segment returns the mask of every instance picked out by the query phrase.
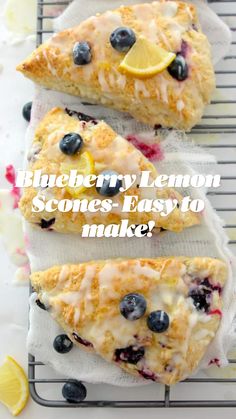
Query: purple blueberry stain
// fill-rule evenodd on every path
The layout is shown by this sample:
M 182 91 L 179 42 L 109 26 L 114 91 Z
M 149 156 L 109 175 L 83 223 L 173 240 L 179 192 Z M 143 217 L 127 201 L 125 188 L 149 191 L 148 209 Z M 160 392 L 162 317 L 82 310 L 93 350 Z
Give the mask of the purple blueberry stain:
M 198 28 L 194 22 L 192 25 L 192 30 L 196 31 L 197 32 L 198 32 Z
M 88 122 L 90 122 L 94 124 L 95 125 L 99 124 L 98 123 L 94 118 L 90 116 L 80 112 L 73 110 L 71 110 L 67 108 L 65 108 L 65 112 L 70 116 L 72 117 L 76 117 L 79 121 Z
M 88 347 L 93 348 L 93 344 L 87 340 L 79 336 L 77 333 L 73 332 L 72 335 L 76 342 L 77 342 L 86 347 Z
M 164 159 L 164 153 L 162 149 L 160 144 L 155 143 L 153 144 L 149 144 L 145 142 L 135 134 L 131 134 L 126 137 L 126 138 L 129 142 L 133 144 L 145 157 L 151 161 L 160 161 Z
M 202 281 L 204 282 L 201 282 L 201 285 L 212 290 L 213 291 L 217 291 L 220 295 L 222 292 L 222 288 L 219 284 L 215 285 L 211 284 L 210 280 L 208 279 L 210 278 L 207 278 Z
M 181 48 L 179 52 L 177 53 L 180 54 L 185 58 L 186 58 L 190 48 L 188 44 L 185 40 L 182 40 L 181 43 Z
M 158 381 L 158 376 L 156 374 L 149 370 L 144 368 L 145 369 L 138 370 L 138 373 L 144 378 L 148 380 L 154 381 Z
M 208 363 L 209 367 L 211 365 L 215 365 L 219 367 L 220 367 L 220 360 L 217 358 L 215 358 L 209 361 L 211 362 Z
M 132 346 L 132 345 L 125 348 L 120 348 L 115 350 L 114 357 L 115 362 L 123 362 L 136 365 L 140 360 L 144 357 L 145 351 L 144 347 Z
M 167 364 L 164 368 L 165 372 L 170 373 L 172 373 L 174 369 L 174 367 L 169 364 Z
M 159 341 L 159 346 L 160 344 L 161 348 L 165 349 L 166 347 L 166 345 L 164 343 L 160 342 Z

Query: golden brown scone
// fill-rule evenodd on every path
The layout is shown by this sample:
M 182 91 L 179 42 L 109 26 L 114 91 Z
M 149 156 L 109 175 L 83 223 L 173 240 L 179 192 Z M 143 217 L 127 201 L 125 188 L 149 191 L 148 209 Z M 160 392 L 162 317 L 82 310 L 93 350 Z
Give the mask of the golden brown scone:
M 176 1 L 158 1 L 152 3 L 148 3 L 131 6 L 122 6 L 116 10 L 92 17 L 75 27 L 54 35 L 51 39 L 36 50 L 22 63 L 16 68 L 25 75 L 39 84 L 51 89 L 57 90 L 85 98 L 94 103 L 99 103 L 129 113 L 138 120 L 148 124 L 174 128 L 188 130 L 200 121 L 205 105 L 209 103 L 215 84 L 215 79 L 211 56 L 210 46 L 206 36 L 202 33 L 199 23 L 195 6 L 188 3 Z M 111 46 L 110 39 L 112 32 L 120 27 L 132 28 L 137 38 L 143 36 L 153 43 L 168 51 L 181 55 L 188 65 L 188 75 L 184 81 L 179 81 L 169 74 L 167 68 L 157 75 L 141 80 L 132 75 L 124 74 L 120 71 L 119 66 L 126 53 L 118 52 Z M 74 64 L 72 51 L 75 43 L 86 41 L 91 48 L 92 56 L 92 62 L 83 66 Z
M 99 261 L 74 265 L 55 266 L 43 272 L 36 272 L 31 275 L 32 284 L 41 301 L 74 342 L 82 349 L 94 351 L 110 362 L 114 362 L 129 373 L 155 381 L 170 385 L 186 378 L 195 371 L 217 331 L 221 320 L 222 298 L 222 291 L 227 278 L 227 269 L 225 263 L 220 260 L 202 257 L 189 258 L 185 257 L 171 257 L 167 258 Z M 133 310 L 124 305 L 124 297 L 131 293 L 138 294 L 139 299 L 131 296 L 131 303 Z M 161 311 L 155 319 L 155 311 Z
M 65 168 L 75 169 L 80 162 L 81 155 L 88 152 L 94 163 L 94 171 L 97 175 L 106 170 L 112 170 L 122 175 L 131 174 L 137 175 L 137 180 L 132 187 L 125 192 L 121 192 L 112 198 L 113 204 L 117 202 L 118 206 L 107 213 L 95 212 L 62 212 L 58 211 L 51 213 L 46 211 L 40 212 L 32 212 L 32 202 L 34 197 L 44 197 L 46 203 L 53 198 L 59 200 L 66 199 L 70 200 L 79 199 L 98 199 L 102 200 L 106 198 L 100 195 L 94 187 L 86 189 L 75 198 L 74 194 L 75 188 L 37 188 L 29 187 L 25 188 L 19 206 L 24 217 L 31 223 L 44 229 L 49 229 L 64 233 L 77 233 L 81 232 L 84 224 L 120 224 L 122 219 L 128 219 L 131 224 L 146 224 L 151 220 L 155 221 L 156 232 L 162 229 L 179 232 L 188 227 L 199 224 L 199 215 L 190 211 L 184 213 L 177 207 L 166 217 L 154 212 L 135 212 L 125 213 L 121 212 L 125 196 L 131 195 L 138 196 L 139 201 L 144 198 L 178 199 L 179 204 L 182 200 L 181 195 L 173 189 L 167 188 L 139 188 L 140 171 L 150 171 L 150 183 L 158 176 L 155 166 L 138 150 L 130 143 L 116 133 L 104 122 L 91 120 L 87 121 L 79 119 L 90 119 L 86 116 L 72 111 L 55 108 L 48 113 L 41 122 L 36 131 L 32 147 L 28 156 L 29 164 L 28 171 L 42 170 L 42 174 L 55 174 L 57 177 L 65 173 Z M 58 146 L 60 141 L 67 133 L 79 133 L 83 140 L 82 148 L 74 157 L 63 154 Z

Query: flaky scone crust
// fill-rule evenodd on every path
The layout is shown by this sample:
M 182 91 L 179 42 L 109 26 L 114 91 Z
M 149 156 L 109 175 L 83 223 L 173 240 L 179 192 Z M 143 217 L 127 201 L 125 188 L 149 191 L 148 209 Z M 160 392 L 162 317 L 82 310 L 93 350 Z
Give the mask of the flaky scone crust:
M 167 257 L 169 258 L 97 261 L 73 265 L 55 266 L 45 271 L 32 273 L 31 278 L 32 284 L 40 299 L 48 308 L 52 315 L 65 330 L 72 340 L 83 349 L 96 352 L 108 361 L 114 362 L 129 373 L 140 376 L 169 385 L 177 382 L 187 377 L 194 372 L 213 338 L 220 324 L 222 304 L 222 292 L 227 276 L 227 269 L 225 263 L 219 260 L 205 257 Z M 119 305 L 122 298 L 129 293 L 139 293 L 145 297 L 147 304 L 146 314 L 138 320 L 134 321 L 127 320 L 120 314 Z M 165 333 L 154 333 L 149 330 L 146 323 L 148 314 L 156 310 L 164 310 L 170 318 L 170 327 Z M 142 347 L 146 351 L 144 356 L 136 365 L 116 359 L 115 354 L 116 349 L 131 347 L 137 348 Z M 197 290 L 203 284 L 207 285 L 210 291 L 210 305 L 207 311 L 197 308 L 189 294 L 193 289 Z
M 215 79 L 211 56 L 210 46 L 206 36 L 202 33 L 199 23 L 195 6 L 188 3 L 159 1 L 135 6 L 122 6 L 116 10 L 92 17 L 75 27 L 54 35 L 51 40 L 42 45 L 16 68 L 37 83 L 49 88 L 85 98 L 94 103 L 99 103 L 129 113 L 138 120 L 151 125 L 160 124 L 161 126 L 189 130 L 201 119 L 205 105 L 209 103 L 215 86 Z M 142 35 L 169 51 L 177 53 L 181 51 L 185 57 L 189 67 L 189 76 L 185 81 L 180 82 L 171 77 L 167 70 L 145 80 L 138 80 L 134 76 L 122 74 L 119 70 L 119 65 L 124 55 L 114 50 L 111 46 L 109 39 L 113 30 L 121 26 L 126 26 L 132 28 L 137 36 Z M 75 66 L 72 57 L 72 51 L 74 44 L 79 41 L 87 41 L 92 49 L 92 62 L 88 65 L 82 66 Z
M 116 133 L 104 121 L 89 122 L 81 121 L 76 117 L 69 116 L 67 112 L 58 108 L 54 108 L 43 119 L 36 130 L 32 148 L 29 153 L 29 171 L 42 170 L 42 174 L 54 174 L 58 176 L 64 173 L 61 169 L 61 163 L 75 164 L 79 159 L 80 155 L 74 157 L 67 156 L 60 151 L 59 144 L 64 135 L 72 132 L 79 133 L 83 139 L 83 148 L 81 152 L 89 151 L 95 162 L 95 174 L 99 174 L 104 170 L 114 170 L 120 174 L 135 174 L 139 176 L 141 171 L 151 171 L 151 179 L 155 179 L 158 175 L 154 165 L 138 150 L 130 143 Z M 113 202 L 118 202 L 119 207 L 108 213 L 72 212 L 65 213 L 58 211 L 51 213 L 45 211 L 38 213 L 32 211 L 32 201 L 35 196 L 44 196 L 47 201 L 54 198 L 59 201 L 63 199 L 74 199 L 66 188 L 48 188 L 44 189 L 29 187 L 25 188 L 19 204 L 20 209 L 25 219 L 36 226 L 40 226 L 42 220 L 56 219 L 52 226 L 49 229 L 62 233 L 81 233 L 84 224 L 120 224 L 121 219 L 128 219 L 131 224 L 145 224 L 151 220 L 155 221 L 156 231 L 161 228 L 172 231 L 179 232 L 188 227 L 199 224 L 200 220 L 198 215 L 190 211 L 184 213 L 178 208 L 165 217 L 153 212 L 149 213 L 139 212 L 122 213 L 121 209 L 125 195 L 133 195 L 138 196 L 140 200 L 145 197 L 145 188 L 138 188 L 138 180 L 129 190 L 112 198 Z M 182 197 L 178 192 L 169 188 L 158 189 L 151 187 L 153 198 L 176 199 L 181 203 Z M 77 199 L 104 199 L 93 187 L 82 192 Z

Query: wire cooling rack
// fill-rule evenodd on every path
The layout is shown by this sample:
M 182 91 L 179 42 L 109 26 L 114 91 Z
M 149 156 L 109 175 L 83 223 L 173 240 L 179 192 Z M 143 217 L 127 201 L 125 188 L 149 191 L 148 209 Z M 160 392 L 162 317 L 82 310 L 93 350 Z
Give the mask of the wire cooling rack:
M 28 372 L 30 391 L 33 399 L 41 405 L 49 407 L 65 407 L 69 408 L 84 407 L 114 407 L 118 408 L 151 407 L 236 407 L 236 378 L 223 378 L 200 376 L 188 379 L 172 388 L 155 384 L 145 387 L 125 389 L 104 385 L 87 385 L 88 396 L 85 402 L 72 404 L 62 399 L 61 392 L 62 385 L 68 380 L 56 376 L 55 372 L 29 354 Z M 195 127 L 189 135 L 199 144 L 210 149 L 217 158 L 222 181 L 221 187 L 217 191 L 213 190 L 208 193 L 210 199 L 217 212 L 224 218 L 231 249 L 236 253 L 236 143 L 235 139 L 236 129 L 236 1 L 229 0 L 211 2 L 211 7 L 231 28 L 233 39 L 230 52 L 217 66 L 216 70 L 217 82 L 217 90 L 212 102 L 208 107 L 200 124 Z M 37 31 L 37 45 L 41 44 L 52 32 L 50 22 L 53 17 L 52 8 L 58 5 L 59 10 L 68 5 L 71 1 L 49 1 L 38 0 Z M 231 359 L 230 363 L 235 365 L 235 377 L 236 377 L 236 359 Z

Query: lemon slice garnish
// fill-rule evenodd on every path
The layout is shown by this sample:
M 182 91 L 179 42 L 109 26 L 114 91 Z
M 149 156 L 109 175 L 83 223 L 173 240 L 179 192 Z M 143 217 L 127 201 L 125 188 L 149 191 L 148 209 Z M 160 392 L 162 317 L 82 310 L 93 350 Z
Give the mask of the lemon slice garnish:
M 119 69 L 127 73 L 135 76 L 139 78 L 148 78 L 156 74 L 161 72 L 168 67 L 175 58 L 176 54 L 169 52 L 153 43 L 143 37 L 139 37 L 135 43 L 126 55 L 120 65 Z
M 27 378 L 23 370 L 13 358 L 7 355 L 5 362 L 0 368 L 0 402 L 4 404 L 14 416 L 18 415 L 22 411 L 25 406 L 28 399 L 29 394 L 29 390 Z
M 95 170 L 95 166 L 93 157 L 90 152 L 86 151 L 79 155 L 79 157 L 77 161 L 70 164 L 66 163 L 62 163 L 60 167 L 60 170 L 62 174 L 66 174 L 70 175 L 70 171 L 73 170 L 77 170 L 77 174 L 80 175 L 87 176 L 90 174 L 94 174 Z M 66 190 L 69 192 L 72 197 L 78 197 L 82 192 L 86 190 L 85 186 L 82 185 L 78 187 L 74 187 L 66 186 Z

